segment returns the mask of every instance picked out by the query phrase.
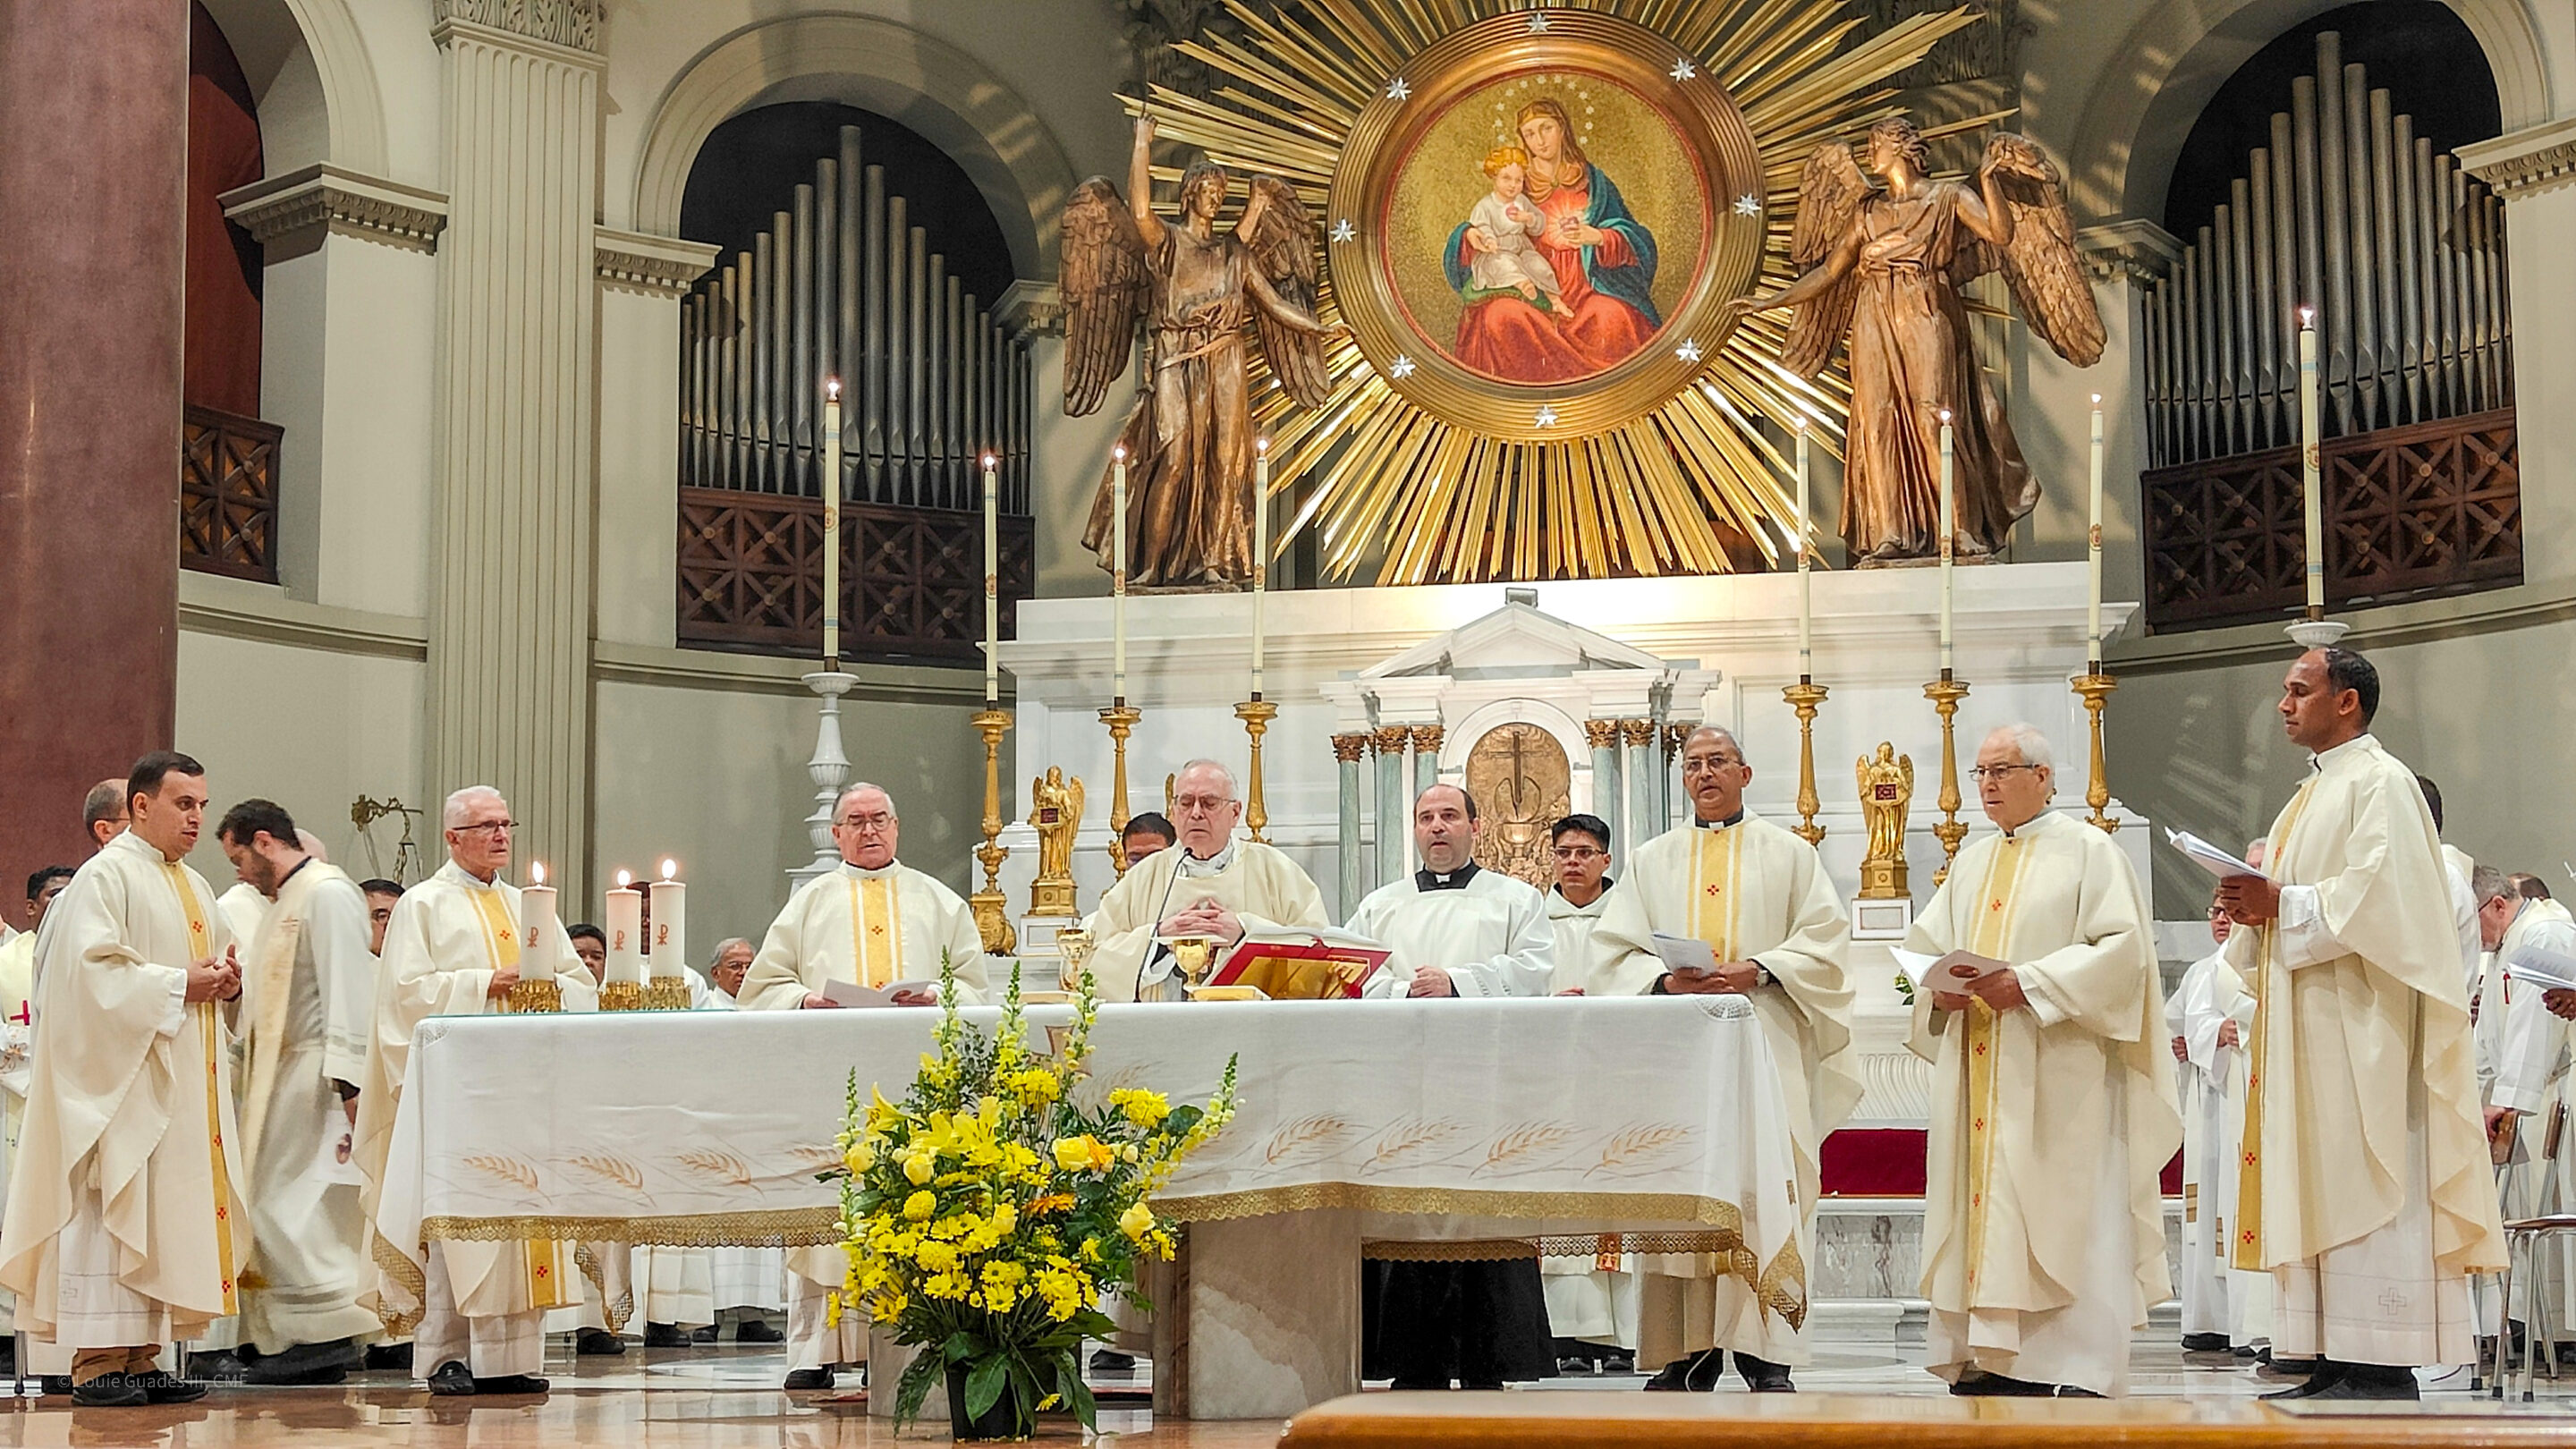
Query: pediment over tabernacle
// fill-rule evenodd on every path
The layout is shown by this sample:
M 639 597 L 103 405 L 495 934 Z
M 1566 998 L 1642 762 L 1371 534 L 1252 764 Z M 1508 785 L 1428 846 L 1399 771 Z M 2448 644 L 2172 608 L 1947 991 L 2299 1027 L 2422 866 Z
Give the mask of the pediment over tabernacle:
M 1657 674 L 1693 665 L 1696 661 L 1671 661 L 1541 611 L 1535 606 L 1535 590 L 1513 589 L 1500 609 L 1430 638 L 1356 674 L 1360 682 L 1435 676 L 1458 680 L 1556 677 L 1577 672 L 1636 669 Z

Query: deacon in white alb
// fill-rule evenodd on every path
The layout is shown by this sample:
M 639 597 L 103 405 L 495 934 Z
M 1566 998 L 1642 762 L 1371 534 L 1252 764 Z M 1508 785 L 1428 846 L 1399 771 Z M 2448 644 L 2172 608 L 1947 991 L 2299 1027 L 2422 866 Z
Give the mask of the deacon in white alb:
M 2001 831 L 1967 845 L 1909 933 L 1908 948 L 1938 957 L 1961 951 L 1972 957 L 1930 972 L 1918 997 L 1909 1047 L 1935 1063 L 1928 1141 L 1922 1294 L 1931 1302 L 1927 1367 L 1961 1395 L 2124 1395 L 2133 1332 L 2170 1292 L 2159 1175 L 2182 1141 L 2150 919 L 2134 870 L 2108 834 L 2048 807 L 2054 775 L 2047 740 L 2031 725 L 2009 725 L 1987 735 L 1973 772 L 1983 810 Z
M 1814 1262 L 1810 1221 L 1820 1198 L 1820 1142 L 1847 1118 L 1861 1093 L 1850 1055 L 1852 992 L 1844 970 L 1849 921 L 1814 848 L 1788 830 L 1747 810 L 1742 795 L 1753 774 L 1730 731 L 1705 725 L 1684 741 L 1682 781 L 1693 808 L 1692 822 L 1639 846 L 1597 932 L 1590 995 L 1741 994 L 1751 1004 L 1777 1068 L 1796 1163 L 1801 1261 Z M 1793 1324 L 1713 1254 L 1664 1256 L 1644 1262 L 1639 1361 L 1663 1365 L 1648 1388 L 1713 1390 L 1728 1349 L 1748 1387 L 1758 1392 L 1791 1392 L 1790 1366 L 1812 1361 L 1801 1324 Z M 1713 976 L 1668 975 L 1652 946 L 1654 932 L 1706 941 L 1719 967 Z
M 1232 773 L 1211 759 L 1188 762 L 1175 778 L 1173 806 L 1178 846 L 1148 854 L 1107 892 L 1085 924 L 1095 943 L 1087 966 L 1103 1001 L 1176 1001 L 1184 998 L 1180 971 L 1164 939 L 1200 935 L 1215 940 L 1220 958 L 1248 934 L 1329 926 L 1319 889 L 1301 867 L 1270 845 L 1232 837 L 1243 812 Z
M 2515 1144 L 2499 1176 L 2501 1216 L 2508 1221 L 2566 1210 L 2561 1168 L 2573 1154 L 2562 1140 L 2554 1160 L 2548 1154 L 2545 1113 L 2561 1094 L 2567 1066 L 2568 1026 L 2547 1009 L 2543 992 L 2516 981 L 2512 961 L 2519 952 L 2536 949 L 2576 960 L 2576 925 L 2554 900 L 2525 898 L 2503 871 L 2481 865 L 2472 873 L 2482 944 L 2495 955 L 2499 988 L 2482 1010 L 2498 1022 L 2493 1077 L 2486 1087 L 2484 1117 L 2491 1142 L 2510 1129 Z M 2547 1285 L 2546 1306 L 2553 1325 L 2576 1324 L 2576 1261 L 2562 1235 L 2549 1240 L 2545 1271 L 2537 1261 L 2513 1277 L 2516 1301 L 2507 1308 L 2511 1318 L 2528 1323 L 2529 1295 L 2536 1279 Z M 2481 1316 L 2478 1326 L 2490 1329 L 2493 1319 Z M 2490 1018 L 2482 1013 L 2481 1030 Z
M 2178 1072 L 2178 1098 L 2184 1125 L 2182 1262 L 2177 1289 L 2182 1305 L 2182 1347 L 2194 1352 L 2225 1352 L 2268 1334 L 2268 1281 L 2232 1268 L 2228 1226 L 2234 1219 L 2236 1152 L 2242 1122 L 2246 1068 L 2245 1038 L 2252 1024 L 2253 1002 L 2221 952 L 2215 949 L 2187 967 L 2168 1005 Z M 2213 941 L 2222 947 L 2233 926 L 2223 909 L 2212 903 L 2207 914 Z M 2246 858 L 2260 864 L 2260 842 Z
M 336 1384 L 360 1361 L 359 1344 L 381 1327 L 374 1313 L 358 1301 L 372 1279 L 358 1173 L 351 1162 L 356 1100 L 364 1070 L 376 984 L 364 896 L 343 872 L 307 852 L 288 812 L 273 802 L 254 798 L 232 807 L 217 828 L 219 842 L 239 875 L 262 899 L 261 927 L 247 954 L 241 1011 L 246 1050 L 240 1096 L 241 1154 L 248 1167 L 253 1271 L 245 1276 L 239 1336 L 258 1355 L 245 1369 L 254 1384 Z
M 125 1406 L 202 1398 L 205 1386 L 177 1381 L 153 1367 L 166 1342 L 198 1338 L 213 1320 L 236 1311 L 238 1278 L 250 1251 L 231 1081 L 228 1016 L 241 987 L 237 955 L 207 882 L 182 862 L 200 834 L 207 794 L 204 768 L 185 755 L 158 751 L 139 760 L 126 785 L 131 825 L 84 865 L 54 904 L 41 943 L 26 1123 L 0 1238 L 0 1283 L 17 1296 L 19 1331 L 70 1355 L 76 1405 Z
M 936 981 L 944 953 L 953 967 L 962 1005 L 978 1004 L 988 985 L 980 933 L 967 903 L 943 883 L 898 862 L 899 820 L 895 804 L 881 786 L 863 782 L 848 786 L 835 804 L 832 830 L 843 864 L 796 891 L 779 914 L 743 980 L 738 1003 L 747 1011 L 833 1008 L 822 988 L 837 982 L 880 989 L 901 982 Z M 848 1278 L 848 1259 L 839 1247 L 822 1245 L 789 1252 L 788 1389 L 830 1389 L 836 1366 L 867 1361 L 866 1318 L 847 1305 L 834 1324 L 831 1303 Z M 905 990 L 891 998 L 898 1005 L 934 1005 L 935 990 Z
M 519 888 L 506 880 L 514 827 L 506 800 L 489 786 L 468 786 L 447 797 L 441 814 L 449 862 L 401 896 L 388 923 L 357 1123 L 356 1155 L 366 1178 L 366 1221 L 374 1225 L 414 1030 L 428 1017 L 495 1013 L 522 976 L 552 975 L 566 1011 L 595 1009 L 596 983 L 558 931 L 542 948 L 551 959 L 522 959 L 527 948 Z M 377 1310 L 392 1337 L 415 1336 L 414 1362 L 436 1395 L 544 1392 L 542 1323 L 546 1309 L 578 1306 L 574 1244 L 554 1242 L 386 1242 L 379 1233 Z
M 785 1313 L 787 1302 L 784 1250 L 774 1247 L 721 1247 L 708 1250 L 709 1297 L 717 1333 L 730 1321 L 736 1343 L 778 1343 L 784 1337 L 766 1316 Z M 696 1010 L 735 1010 L 756 950 L 751 942 L 738 937 L 719 942 L 713 954 L 706 988 L 695 993 Z
M 2504 1264 L 2496 1190 L 2481 1117 L 2471 1027 L 2437 835 L 2413 775 L 2366 731 L 2380 699 L 2377 671 L 2359 655 L 2337 648 L 2304 653 L 2286 675 L 2280 709 L 2290 741 L 2315 753 L 2312 772 L 2271 829 L 2266 876 L 2224 880 L 2220 900 L 2239 925 L 2225 952 L 2258 1001 L 2234 1238 L 2237 1266 L 2275 1273 L 2275 1359 L 2318 1356 L 2319 1366 L 2291 1397 L 2417 1399 L 2416 1365 L 2471 1363 L 2476 1352 L 2467 1277 Z
M 1551 1329 L 1562 1369 L 1628 1372 L 1638 1344 L 1638 1278 L 1628 1257 L 1607 1253 L 1596 1257 L 1552 1256 L 1541 1261 Z M 1618 881 L 1611 874 L 1610 827 L 1595 815 L 1574 813 L 1554 823 L 1550 832 L 1556 879 L 1545 900 L 1554 939 L 1553 995 L 1581 995 L 1592 965 L 1594 934 Z
M 1419 870 L 1411 880 L 1391 882 L 1366 896 L 1348 922 L 1348 930 L 1383 943 L 1393 954 L 1362 989 L 1379 998 L 1530 997 L 1546 995 L 1552 982 L 1554 942 L 1542 894 L 1521 880 L 1479 867 L 1471 856 L 1479 826 L 1477 802 L 1459 786 L 1441 784 L 1423 791 L 1414 802 L 1412 820 Z M 1363 1279 L 1363 1378 L 1392 1378 L 1398 1389 L 1499 1388 L 1502 1383 L 1553 1376 L 1555 1367 L 1543 1288 L 1534 1258 L 1479 1262 L 1367 1261 Z

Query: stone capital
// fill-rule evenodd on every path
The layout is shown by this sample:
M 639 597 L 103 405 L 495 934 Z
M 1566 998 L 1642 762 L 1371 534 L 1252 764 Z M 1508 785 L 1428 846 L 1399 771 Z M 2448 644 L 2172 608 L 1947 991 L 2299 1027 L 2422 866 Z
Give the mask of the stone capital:
M 1618 722 L 1619 728 L 1626 743 L 1631 747 L 1642 748 L 1653 742 L 1657 733 L 1657 723 L 1650 719 L 1627 719 Z
M 1441 747 L 1445 734 L 1444 726 L 1437 724 L 1411 726 L 1409 731 L 1417 754 L 1427 754 L 1437 752 Z
M 2554 190 L 2576 181 L 2576 117 L 2515 131 L 2494 139 L 2458 148 L 2455 154 L 2463 168 L 2496 191 L 2508 204 L 2529 195 Z
M 667 298 L 681 297 L 712 266 L 721 249 L 714 245 L 670 237 L 594 228 L 594 269 L 601 283 L 612 288 Z
M 1588 719 L 1582 724 L 1588 746 L 1594 750 L 1604 750 L 1615 749 L 1619 742 L 1619 721 L 1612 719 Z
M 1330 738 L 1337 762 L 1347 764 L 1357 763 L 1363 758 L 1369 746 L 1370 736 L 1367 732 L 1335 733 Z
M 1380 726 L 1371 733 L 1375 752 L 1380 755 L 1403 755 L 1410 732 L 1405 726 Z
M 433 32 L 458 23 L 506 33 L 550 45 L 596 54 L 599 50 L 603 0 L 432 0 Z
M 439 193 L 362 175 L 327 163 L 318 163 L 284 175 L 237 188 L 218 197 L 227 218 L 250 232 L 262 244 L 268 264 L 316 251 L 329 235 L 348 236 L 431 254 L 447 222 L 448 198 Z
M 2075 241 L 2088 272 L 2097 283 L 2125 280 L 2139 286 L 2151 285 L 2165 276 L 2184 251 L 2181 243 L 2156 223 L 2136 218 L 2118 218 L 2079 230 Z

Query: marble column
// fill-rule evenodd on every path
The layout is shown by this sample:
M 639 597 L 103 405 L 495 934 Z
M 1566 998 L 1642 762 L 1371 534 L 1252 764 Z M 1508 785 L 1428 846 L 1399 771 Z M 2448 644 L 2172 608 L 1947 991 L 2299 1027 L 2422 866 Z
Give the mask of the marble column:
M 1404 791 L 1404 755 L 1409 733 L 1404 726 L 1381 726 L 1372 731 L 1371 742 L 1376 755 L 1375 807 L 1377 831 L 1374 884 L 1382 885 L 1405 874 L 1406 842 L 1409 838 L 1410 802 Z
M 1370 740 L 1365 732 L 1335 733 L 1331 739 L 1337 763 L 1338 827 L 1337 845 L 1338 887 L 1336 918 L 1346 918 L 1364 894 L 1361 829 L 1361 760 Z
M 80 826 L 82 796 L 101 777 L 125 775 L 140 753 L 174 744 L 179 448 L 181 428 L 189 9 L 168 0 L 86 0 L 9 7 L 0 54 L 0 174 L 0 548 L 0 784 L 0 879 L 15 883 L 43 864 L 80 862 L 93 848 Z M 255 782 L 216 779 L 218 798 L 237 798 Z
M 1629 785 L 1629 823 L 1627 849 L 1630 853 L 1660 832 L 1656 804 L 1660 789 L 1658 779 L 1658 726 L 1652 719 L 1627 719 L 1619 722 L 1621 738 L 1625 746 L 1624 772 Z
M 1663 792 L 1661 827 L 1668 832 L 1689 807 L 1680 782 L 1680 761 L 1683 747 L 1695 725 L 1687 722 L 1667 721 L 1662 727 L 1662 767 L 1660 775 Z
M 1445 731 L 1440 724 L 1412 726 L 1410 733 L 1414 752 L 1413 761 L 1412 795 L 1416 797 L 1439 781 L 1439 758 Z M 1409 799 L 1406 806 L 1408 818 L 1411 804 Z
M 1602 819 L 1609 828 L 1610 838 L 1606 843 L 1615 855 L 1623 855 L 1620 844 L 1621 798 L 1618 721 L 1606 719 L 1591 719 L 1584 723 L 1585 736 L 1590 749 L 1592 772 L 1592 813 Z
M 598 0 L 527 6 L 512 0 L 434 0 L 433 38 L 441 53 L 449 224 L 440 244 L 439 382 L 424 777 L 432 800 L 464 784 L 489 783 L 507 795 L 521 827 L 513 870 L 542 859 L 571 900 L 588 900 L 592 718 L 589 668 L 594 576 L 595 211 L 600 79 Z

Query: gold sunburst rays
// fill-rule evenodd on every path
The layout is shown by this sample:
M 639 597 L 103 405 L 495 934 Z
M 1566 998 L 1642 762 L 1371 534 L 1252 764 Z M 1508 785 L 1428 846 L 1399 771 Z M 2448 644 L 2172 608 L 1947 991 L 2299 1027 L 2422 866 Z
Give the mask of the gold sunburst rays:
M 1801 417 L 1820 450 L 1838 456 L 1848 424 L 1849 382 L 1839 364 L 1819 378 L 1795 377 L 1777 362 L 1789 319 L 1769 313 L 1726 326 L 1721 311 L 1730 297 L 1794 279 L 1787 251 L 1801 166 L 1810 150 L 1903 110 L 1887 82 L 1976 17 L 1969 7 L 1915 16 L 1865 39 L 1838 0 L 1309 0 L 1297 12 L 1269 14 L 1225 0 L 1244 32 L 1178 46 L 1221 78 L 1206 98 L 1155 88 L 1130 111 L 1152 110 L 1161 133 L 1234 170 L 1272 172 L 1290 183 L 1326 235 L 1318 311 L 1353 329 L 1327 347 L 1328 396 L 1319 408 L 1297 408 L 1256 363 L 1253 416 L 1272 441 L 1274 489 L 1309 488 L 1276 548 L 1311 530 L 1326 577 L 1408 583 L 1717 572 L 1785 556 L 1794 528 L 1786 438 Z M 1418 93 L 1464 95 L 1445 75 L 1472 48 L 1479 64 L 1537 72 L 1565 67 L 1550 55 L 1638 40 L 1672 80 L 1656 101 L 1718 117 L 1700 133 L 1713 150 L 1730 115 L 1751 143 L 1715 204 L 1748 195 L 1750 251 L 1728 264 L 1713 240 L 1647 348 L 1596 378 L 1547 388 L 1476 382 L 1395 309 L 1372 254 L 1374 218 L 1352 192 L 1353 149 L 1388 143 L 1390 117 Z M 2002 113 L 1949 122 L 1942 134 L 1987 125 Z

